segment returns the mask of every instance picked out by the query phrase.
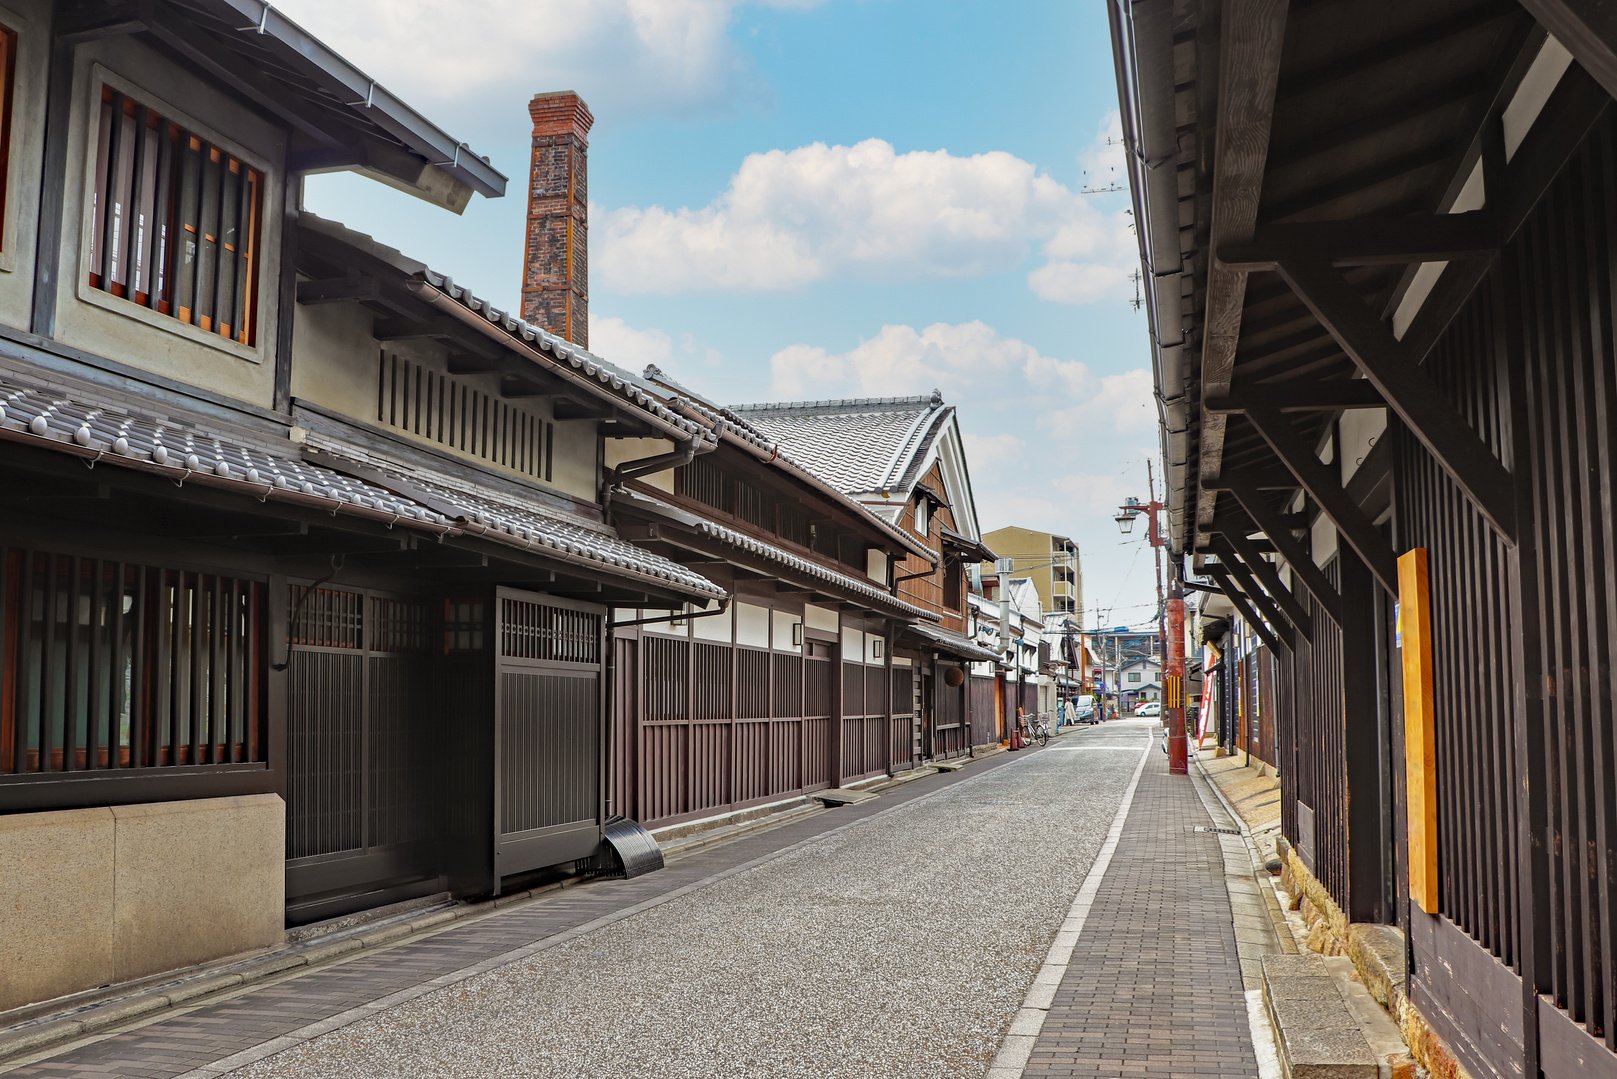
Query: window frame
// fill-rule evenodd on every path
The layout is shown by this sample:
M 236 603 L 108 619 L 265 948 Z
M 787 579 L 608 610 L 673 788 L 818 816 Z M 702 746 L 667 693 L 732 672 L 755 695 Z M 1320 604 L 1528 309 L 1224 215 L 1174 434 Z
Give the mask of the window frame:
M 17 93 L 17 70 L 19 58 L 21 31 L 12 23 L 10 9 L 0 8 L 0 270 L 10 270 L 13 238 L 16 231 L 11 198 L 11 177 L 14 103 Z
M 274 319 L 287 315 L 275 309 L 274 290 L 266 286 L 266 265 L 272 255 L 271 215 L 279 196 L 281 176 L 264 155 L 251 150 L 190 111 L 97 61 L 81 72 L 83 100 L 74 113 L 81 124 L 80 224 L 75 261 L 75 296 L 84 303 L 253 363 L 265 363 L 274 337 Z M 248 268 L 246 287 L 251 288 L 255 332 L 250 345 L 111 292 L 92 283 L 91 241 L 97 217 L 95 203 L 103 91 L 109 90 L 132 99 L 192 136 L 235 158 L 259 174 L 258 204 L 255 208 L 254 262 Z

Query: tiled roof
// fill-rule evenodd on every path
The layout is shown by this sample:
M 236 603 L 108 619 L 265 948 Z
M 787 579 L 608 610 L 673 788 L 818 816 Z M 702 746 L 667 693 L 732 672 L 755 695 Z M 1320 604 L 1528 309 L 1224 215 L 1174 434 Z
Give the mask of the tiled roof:
M 630 490 L 624 493 L 624 500 L 654 509 L 660 515 L 677 521 L 728 546 L 745 551 L 780 566 L 817 579 L 860 598 L 879 609 L 901 612 L 909 617 L 929 621 L 938 621 L 938 615 L 900 599 L 866 581 L 830 568 L 803 556 L 723 525 L 639 491 Z
M 454 280 L 373 237 L 336 222 L 305 212 L 299 214 L 299 227 L 351 247 L 392 268 L 403 278 L 410 278 L 441 293 L 509 336 L 514 344 L 538 350 L 551 360 L 585 376 L 624 402 L 653 415 L 689 437 L 706 438 L 708 429 L 669 408 L 662 400 L 647 391 L 652 388 L 646 381 L 569 341 L 502 310 Z
M 940 393 L 927 396 L 832 400 L 738 405 L 729 410 L 848 494 L 865 494 L 892 491 L 907 492 L 916 480 L 916 466 L 952 409 L 944 405 Z
M 289 454 L 290 443 L 277 448 L 249 438 L 208 431 L 185 417 L 140 411 L 100 400 L 91 392 L 30 383 L 9 374 L 0 374 L 0 438 L 69 452 L 95 465 L 105 464 L 169 476 L 179 482 L 227 488 L 264 501 L 285 501 L 429 531 L 442 536 L 480 536 L 555 560 L 656 583 L 660 588 L 707 597 L 723 597 L 725 591 L 696 573 L 601 530 L 538 510 L 497 503 L 447 484 L 411 477 L 409 481 L 431 489 L 443 499 L 443 507 L 428 506 L 388 487 Z
M 917 539 L 861 502 L 851 497 L 849 490 L 819 468 L 798 458 L 796 449 L 790 449 L 745 416 L 728 407 L 719 405 L 676 382 L 653 364 L 645 369 L 645 376 L 649 383 L 660 386 L 675 393 L 668 402 L 675 408 L 699 417 L 712 429 L 732 438 L 745 442 L 767 453 L 770 462 L 797 471 L 882 531 L 898 540 L 915 553 L 936 562 L 936 555 Z
M 905 633 L 915 637 L 943 652 L 962 658 L 980 661 L 1004 661 L 1004 654 L 960 635 L 937 627 L 926 625 L 915 625 L 906 628 Z

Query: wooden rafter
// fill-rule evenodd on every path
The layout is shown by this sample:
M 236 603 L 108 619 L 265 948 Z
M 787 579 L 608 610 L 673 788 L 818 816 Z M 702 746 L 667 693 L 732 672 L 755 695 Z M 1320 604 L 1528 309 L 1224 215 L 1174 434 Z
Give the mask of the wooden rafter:
M 1276 652 L 1289 650 L 1257 613 L 1250 602 L 1225 569 L 1215 564 L 1209 564 L 1204 571 L 1219 585 L 1220 589 L 1241 614 L 1253 630 Z
M 1393 336 L 1391 328 L 1366 307 L 1332 268 L 1317 260 L 1287 257 L 1280 260 L 1277 269 L 1312 312 L 1440 465 L 1501 535 L 1514 544 L 1516 529 L 1512 476 L 1459 411 L 1447 402 L 1419 365 L 1422 358 L 1412 354 Z
M 1219 562 L 1215 564 L 1229 575 L 1272 629 L 1289 651 L 1293 646 L 1296 629 L 1274 599 L 1261 586 L 1250 569 L 1226 547 L 1219 557 Z
M 1568 0 L 1520 0 L 1523 7 L 1559 41 L 1563 43 L 1581 66 L 1593 76 L 1613 97 L 1617 97 L 1617 6 L 1609 2 L 1575 3 Z
M 1214 250 L 1223 245 L 1249 242 L 1255 227 L 1266 163 L 1288 12 L 1288 0 L 1229 0 L 1222 13 L 1217 129 L 1219 133 L 1213 167 L 1211 230 Z M 1201 383 L 1203 395 L 1220 396 L 1230 393 L 1246 288 L 1246 273 L 1215 265 L 1209 270 L 1205 304 Z M 1226 416 L 1202 410 L 1199 481 L 1217 478 L 1221 469 Z M 1198 494 L 1197 520 L 1211 517 L 1215 495 L 1204 487 Z
M 1387 402 L 1373 383 L 1362 379 L 1336 379 L 1278 383 L 1273 388 L 1284 394 L 1274 402 L 1282 412 L 1335 411 L 1346 409 L 1373 408 L 1385 407 Z M 1206 398 L 1205 405 L 1210 412 L 1241 412 L 1241 407 L 1230 397 Z M 1236 399 L 1241 391 L 1237 388 Z
M 1373 524 L 1349 497 L 1338 479 L 1336 467 L 1324 464 L 1280 411 L 1268 402 L 1250 396 L 1243 401 L 1246 417 L 1332 522 L 1348 545 L 1359 554 L 1376 578 L 1390 593 L 1397 594 L 1396 562 L 1391 548 Z
M 1249 244 L 1225 244 L 1217 250 L 1218 260 L 1227 267 L 1251 271 L 1275 269 L 1285 259 L 1304 259 L 1328 262 L 1332 265 L 1381 265 L 1450 260 L 1469 253 L 1493 251 L 1497 245 L 1497 225 L 1491 211 L 1481 210 L 1463 213 L 1388 217 L 1270 225 L 1259 230 Z
M 1274 564 L 1264 557 L 1251 539 L 1236 530 L 1216 537 L 1214 549 L 1222 561 L 1240 561 L 1244 563 L 1301 635 L 1312 643 L 1313 637 L 1313 621 L 1309 612 L 1283 582 Z

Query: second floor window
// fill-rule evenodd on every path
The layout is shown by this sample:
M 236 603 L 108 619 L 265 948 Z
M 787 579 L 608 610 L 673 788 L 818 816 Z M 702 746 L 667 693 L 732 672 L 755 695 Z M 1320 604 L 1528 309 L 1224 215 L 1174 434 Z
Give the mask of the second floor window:
M 10 137 L 16 42 L 16 33 L 0 24 L 0 250 L 6 249 L 12 237 L 3 233 L 6 211 L 10 145 Z
M 1142 676 L 1140 672 L 1129 672 L 1127 680 L 1131 683 L 1138 683 L 1142 681 Z
M 264 182 L 261 172 L 226 151 L 112 87 L 103 87 L 99 114 L 88 282 L 92 286 L 237 343 L 255 345 L 257 328 L 257 250 Z

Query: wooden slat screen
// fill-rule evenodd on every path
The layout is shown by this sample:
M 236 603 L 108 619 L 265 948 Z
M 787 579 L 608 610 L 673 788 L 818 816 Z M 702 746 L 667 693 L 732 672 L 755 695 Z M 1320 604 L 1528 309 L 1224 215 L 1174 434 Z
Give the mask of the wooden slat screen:
M 263 760 L 264 594 L 260 583 L 229 576 L 19 548 L 0 548 L 4 574 L 0 597 L 0 775 L 258 762 Z
M 470 383 L 384 350 L 379 353 L 376 393 L 376 423 L 411 434 L 539 480 L 550 481 L 553 477 L 554 423 L 520 409 L 509 400 L 481 391 Z
M 116 89 L 105 85 L 101 90 L 88 280 L 89 285 L 241 344 L 254 345 L 257 332 L 257 242 L 261 225 L 264 178 L 257 169 Z

